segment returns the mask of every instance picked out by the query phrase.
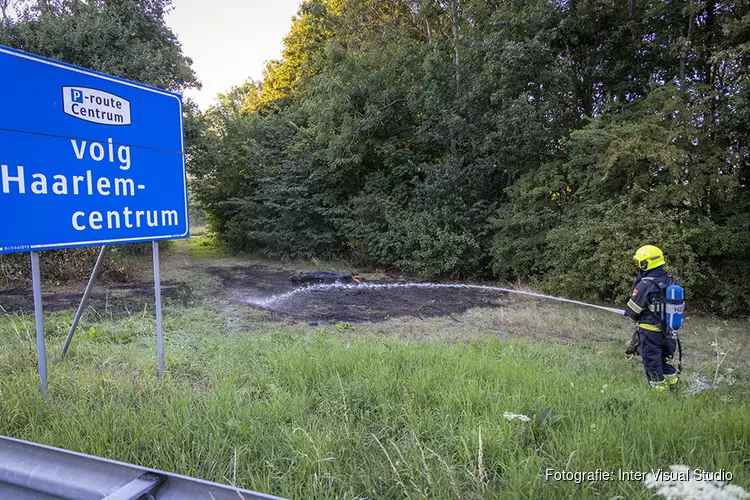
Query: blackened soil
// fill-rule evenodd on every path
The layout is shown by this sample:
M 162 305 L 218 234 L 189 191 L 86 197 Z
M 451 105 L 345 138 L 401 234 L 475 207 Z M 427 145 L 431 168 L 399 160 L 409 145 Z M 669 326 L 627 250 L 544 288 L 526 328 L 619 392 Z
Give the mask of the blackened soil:
M 463 289 L 459 290 L 434 288 L 402 288 L 368 289 L 316 290 L 297 295 L 288 300 L 272 306 L 274 310 L 296 319 L 317 322 L 339 322 L 343 321 L 352 323 L 369 321 L 374 322 L 406 316 L 418 318 L 441 316 L 448 316 L 460 323 L 460 320 L 454 317 L 470 308 L 479 307 L 500 307 L 502 298 L 500 293 Z
M 210 268 L 209 271 L 221 279 L 224 293 L 230 300 L 271 311 L 286 318 L 314 323 L 321 322 L 379 322 L 390 318 L 407 317 L 425 318 L 439 316 L 446 316 L 460 322 L 455 316 L 470 308 L 481 307 L 501 307 L 506 301 L 505 294 L 486 290 L 429 288 L 409 288 L 405 287 L 383 288 L 354 287 L 343 289 L 312 290 L 296 294 L 285 300 L 267 302 L 268 298 L 300 288 L 290 280 L 297 273 L 259 266 Z M 383 281 L 374 281 L 366 283 L 386 284 L 395 282 Z
M 444 316 L 460 322 L 457 316 L 470 308 L 481 307 L 499 307 L 508 301 L 505 294 L 486 290 L 433 288 L 371 288 L 354 286 L 346 289 L 309 290 L 278 301 L 268 301 L 268 299 L 304 286 L 292 282 L 292 278 L 300 274 L 296 271 L 257 265 L 206 268 L 205 272 L 219 279 L 220 286 L 216 293 L 219 298 L 268 311 L 276 318 L 310 323 L 329 322 L 379 322 L 391 318 L 408 317 L 423 318 Z M 129 284 L 109 284 L 97 282 L 91 295 L 89 308 L 107 317 L 121 317 L 145 310 L 154 310 L 154 290 L 150 275 L 141 281 Z M 43 306 L 45 312 L 68 311 L 77 308 L 84 290 L 83 286 L 43 290 Z M 31 287 L 0 290 L 0 312 L 33 312 L 33 296 Z M 178 281 L 162 281 L 162 297 L 165 303 L 191 304 L 199 294 L 192 293 L 191 284 Z M 388 284 L 396 281 L 380 280 L 366 283 Z
M 143 282 L 128 284 L 95 284 L 90 297 L 89 307 L 108 317 L 122 317 L 145 309 L 153 311 L 155 299 L 153 283 Z M 78 289 L 57 289 L 41 293 L 44 312 L 54 312 L 77 309 L 83 294 L 84 288 Z M 32 287 L 0 290 L 0 306 L 7 312 L 33 312 L 34 307 Z M 190 302 L 192 294 L 190 287 L 184 283 L 168 281 L 162 281 L 161 286 L 162 299 L 166 304 L 170 301 L 186 304 Z
M 224 295 L 233 300 L 241 301 L 248 296 L 268 297 L 294 289 L 295 285 L 291 282 L 291 278 L 297 275 L 295 272 L 278 268 L 256 265 L 247 266 L 219 267 L 210 267 L 206 270 L 211 274 L 220 278 L 222 285 L 222 291 Z

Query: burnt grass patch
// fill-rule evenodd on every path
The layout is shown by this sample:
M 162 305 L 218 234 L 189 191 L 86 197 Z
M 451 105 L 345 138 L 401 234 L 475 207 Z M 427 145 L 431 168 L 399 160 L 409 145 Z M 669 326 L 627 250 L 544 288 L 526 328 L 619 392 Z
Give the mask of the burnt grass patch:
M 248 266 L 211 267 L 206 269 L 208 273 L 218 277 L 222 284 L 221 292 L 225 296 L 236 301 L 242 301 L 242 298 L 250 296 L 270 296 L 288 291 L 295 287 L 291 281 L 296 272 L 259 265 L 250 265 Z
M 135 312 L 154 309 L 154 289 L 153 282 L 141 282 L 125 284 L 95 284 L 90 296 L 88 307 L 107 317 L 125 317 Z M 45 312 L 57 312 L 77 309 L 83 294 L 84 287 L 74 289 L 68 288 L 56 288 L 48 291 L 42 290 L 43 308 Z M 32 287 L 28 287 L 0 290 L 0 306 L 8 313 L 34 313 L 33 292 Z M 175 281 L 162 281 L 161 286 L 162 299 L 165 304 L 174 303 L 186 305 L 192 302 L 194 296 L 191 289 L 186 283 Z
M 381 322 L 392 318 L 407 317 L 419 318 L 444 317 L 460 322 L 457 316 L 473 307 L 501 307 L 509 301 L 505 293 L 485 290 L 440 288 L 385 287 L 371 288 L 354 286 L 346 288 L 314 289 L 295 294 L 283 300 L 266 302 L 271 298 L 305 286 L 292 282 L 292 278 L 299 275 L 299 271 L 264 265 L 207 266 L 199 271 L 215 279 L 218 287 L 211 295 L 220 299 L 264 311 L 276 320 L 311 323 L 340 323 Z M 88 307 L 104 317 L 121 318 L 145 310 L 152 311 L 154 307 L 154 291 L 152 277 L 144 272 L 138 281 L 125 284 L 97 282 L 92 291 Z M 43 287 L 43 306 L 45 312 L 59 312 L 77 309 L 85 287 L 80 285 L 76 287 Z M 189 280 L 162 280 L 162 298 L 165 305 L 191 305 L 201 301 L 200 285 Z M 0 290 L 0 312 L 13 313 L 34 313 L 32 286 Z M 364 282 L 385 285 L 404 282 L 385 279 Z M 191 279 L 200 279 L 200 275 Z
M 295 296 L 286 301 L 273 305 L 273 310 L 298 320 L 313 322 L 377 322 L 400 317 L 413 317 L 421 319 L 438 316 L 451 318 L 455 321 L 460 322 L 455 316 L 475 307 L 499 307 L 501 303 L 501 293 L 463 289 L 419 288 L 406 288 L 358 289 L 312 290 Z
M 292 291 L 301 287 L 290 280 L 298 272 L 255 265 L 251 266 L 217 267 L 209 268 L 209 272 L 220 278 L 223 293 L 229 300 L 271 312 L 274 316 L 311 323 L 366 322 L 378 322 L 400 317 L 424 318 L 442 316 L 461 322 L 456 316 L 471 308 L 482 307 L 501 307 L 507 300 L 505 293 L 483 290 L 440 288 L 383 287 L 375 288 L 353 286 L 348 288 L 314 289 L 304 291 L 283 300 L 267 302 L 269 298 Z M 404 282 L 377 280 L 366 283 L 385 285 Z

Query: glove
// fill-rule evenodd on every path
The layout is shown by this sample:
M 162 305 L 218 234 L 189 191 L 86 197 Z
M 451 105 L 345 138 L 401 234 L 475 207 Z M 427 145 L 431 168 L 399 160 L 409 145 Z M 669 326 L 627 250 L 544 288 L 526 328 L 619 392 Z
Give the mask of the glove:
M 626 342 L 625 354 L 628 355 L 635 355 L 637 352 L 637 347 L 629 338 Z

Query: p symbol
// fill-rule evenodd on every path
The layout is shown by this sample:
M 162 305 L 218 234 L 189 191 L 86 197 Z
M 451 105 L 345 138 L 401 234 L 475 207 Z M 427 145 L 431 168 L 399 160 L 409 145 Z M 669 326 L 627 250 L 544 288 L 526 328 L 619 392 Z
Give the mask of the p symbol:
M 83 95 L 82 91 L 75 89 L 71 89 L 71 95 L 73 102 L 82 103 L 83 103 Z

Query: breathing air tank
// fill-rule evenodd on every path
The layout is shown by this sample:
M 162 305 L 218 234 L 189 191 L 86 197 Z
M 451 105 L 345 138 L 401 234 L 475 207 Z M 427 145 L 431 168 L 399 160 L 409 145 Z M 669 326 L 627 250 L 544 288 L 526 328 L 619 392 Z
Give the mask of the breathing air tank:
M 684 319 L 684 293 L 683 288 L 679 285 L 669 285 L 666 291 L 665 316 L 667 327 L 673 330 L 677 330 L 682 327 Z

